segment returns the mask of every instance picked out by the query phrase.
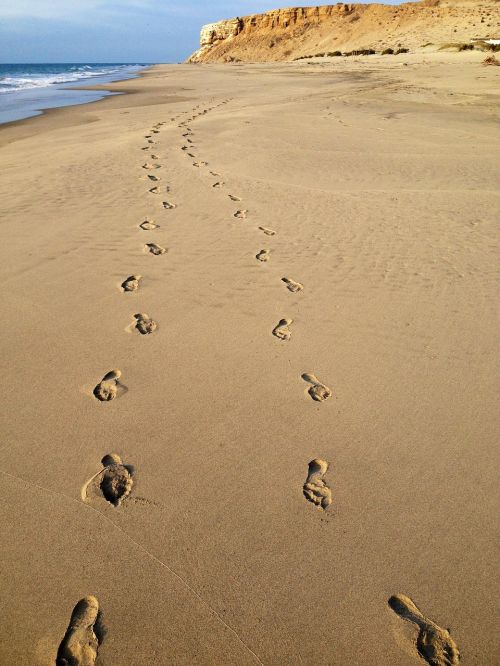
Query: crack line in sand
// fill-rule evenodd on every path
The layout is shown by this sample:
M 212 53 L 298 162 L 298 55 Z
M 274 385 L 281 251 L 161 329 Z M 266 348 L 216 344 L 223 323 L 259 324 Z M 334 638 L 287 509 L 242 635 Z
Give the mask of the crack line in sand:
M 186 587 L 210 612 L 217 620 L 221 624 L 231 632 L 242 646 L 250 653 L 261 666 L 266 666 L 252 649 L 241 639 L 236 630 L 226 623 L 213 607 L 193 588 L 189 584 L 185 579 L 177 573 L 167 564 L 148 551 L 144 546 L 135 540 L 109 518 L 95 508 L 83 502 L 70 497 L 64 494 L 42 486 L 7 472 L 0 470 L 1 474 L 12 478 L 50 494 L 59 496 L 67 500 L 91 510 L 97 514 L 114 527 L 149 557 L 166 569 Z

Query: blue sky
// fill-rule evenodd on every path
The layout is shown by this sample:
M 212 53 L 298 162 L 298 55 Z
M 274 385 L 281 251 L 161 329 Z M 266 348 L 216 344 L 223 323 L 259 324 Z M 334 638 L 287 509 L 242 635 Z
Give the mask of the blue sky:
M 60 0 L 0 0 L 0 63 L 29 62 L 178 62 L 198 47 L 200 25 L 221 19 L 269 10 L 283 6 L 312 6 L 328 2 L 295 2 L 287 0 Z M 390 4 L 399 4 L 398 0 L 385 0 Z

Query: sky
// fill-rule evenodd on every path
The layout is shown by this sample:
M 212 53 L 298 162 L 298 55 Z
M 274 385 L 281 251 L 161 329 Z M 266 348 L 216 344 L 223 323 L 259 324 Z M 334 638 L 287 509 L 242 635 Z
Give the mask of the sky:
M 329 2 L 295 2 L 287 0 L 56 0 L 0 0 L 0 63 L 103 62 L 161 63 L 182 61 L 198 47 L 200 27 L 204 24 L 227 18 L 265 11 L 285 6 L 312 6 Z M 400 4 L 399 0 L 384 0 L 389 4 Z

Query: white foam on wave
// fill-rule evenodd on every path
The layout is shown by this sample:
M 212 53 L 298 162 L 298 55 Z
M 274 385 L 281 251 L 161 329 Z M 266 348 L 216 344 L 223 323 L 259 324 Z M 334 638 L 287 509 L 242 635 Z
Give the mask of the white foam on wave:
M 117 66 L 107 68 L 103 67 L 96 69 L 89 65 L 83 65 L 78 67 L 74 67 L 62 72 L 51 74 L 38 74 L 20 76 L 0 77 L 0 93 L 5 92 L 12 92 L 18 90 L 24 90 L 36 88 L 43 88 L 52 85 L 70 83 L 100 76 L 108 76 L 119 72 L 132 66 L 129 65 Z

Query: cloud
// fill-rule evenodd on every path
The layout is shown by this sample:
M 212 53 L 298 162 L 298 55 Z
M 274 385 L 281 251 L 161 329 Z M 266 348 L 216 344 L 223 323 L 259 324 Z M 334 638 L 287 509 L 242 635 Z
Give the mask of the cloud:
M 0 18 L 19 18 L 69 20 L 83 18 L 111 10 L 118 12 L 126 10 L 148 11 L 155 12 L 157 3 L 153 0 L 116 0 L 112 3 L 108 0 L 15 0 L 8 5 L 0 7 Z M 167 2 L 160 6 L 168 9 L 169 5 L 179 7 L 184 3 L 178 2 Z
M 0 20 L 12 18 L 49 19 L 64 21 L 72 21 L 87 20 L 104 14 L 137 13 L 150 13 L 151 15 L 188 17 L 210 16 L 211 20 L 215 20 L 228 16 L 242 15 L 249 13 L 265 11 L 289 4 L 281 0 L 214 0 L 208 3 L 203 0 L 68 0 L 13 0 L 9 2 L 0 0 Z M 305 1 L 306 6 L 318 3 Z M 393 3 L 399 0 L 385 0 Z M 357 0 L 364 3 L 370 0 Z
M 96 6 L 100 4 L 100 0 L 74 0 L 70 3 L 65 0 L 17 0 L 0 8 L 0 19 L 13 18 L 26 18 L 57 19 L 63 19 L 67 16 L 73 16 L 89 10 L 92 11 Z

